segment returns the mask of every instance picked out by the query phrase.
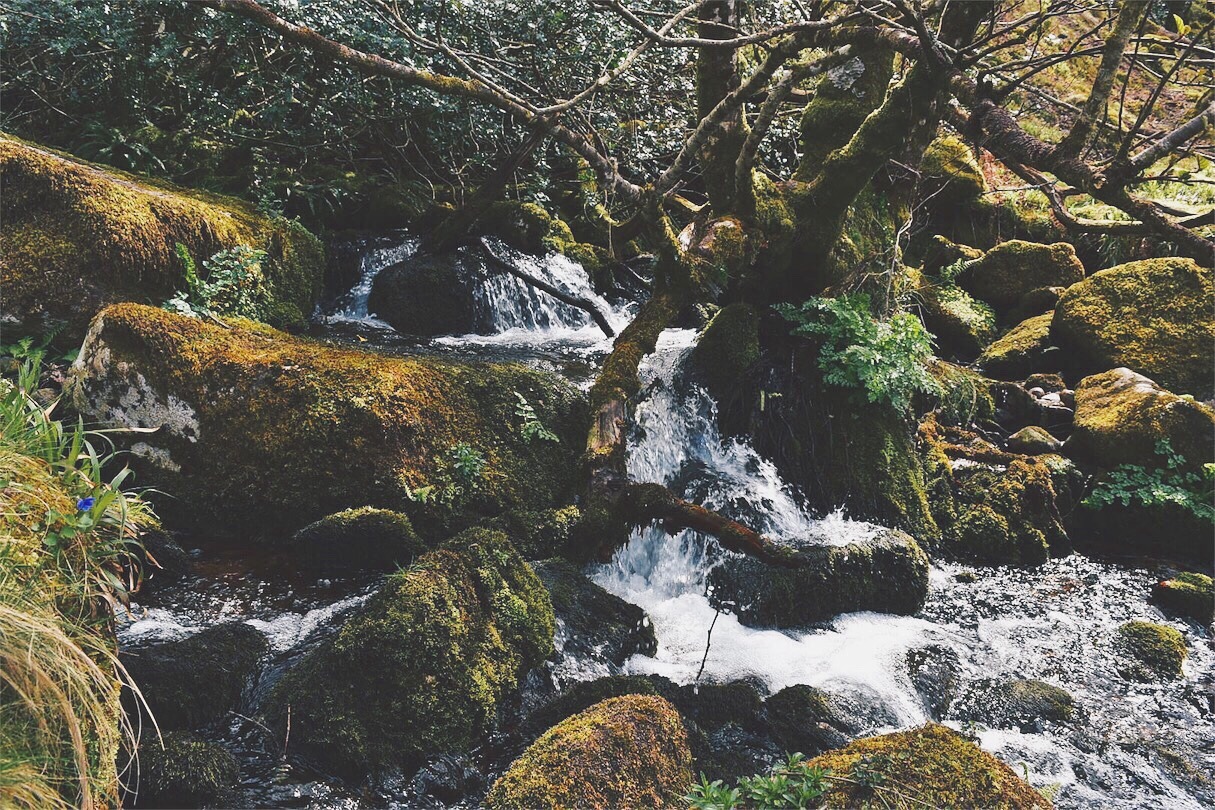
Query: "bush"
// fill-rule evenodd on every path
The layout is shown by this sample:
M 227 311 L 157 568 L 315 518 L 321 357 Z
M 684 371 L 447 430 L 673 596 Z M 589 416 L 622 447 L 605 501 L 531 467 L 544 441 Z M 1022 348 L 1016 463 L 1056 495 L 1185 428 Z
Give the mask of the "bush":
M 1138 505 L 1148 507 L 1172 504 L 1205 521 L 1215 520 L 1214 492 L 1215 478 L 1215 464 L 1206 463 L 1201 474 L 1184 470 L 1185 460 L 1173 447 L 1169 438 L 1161 438 L 1156 443 L 1156 453 L 1164 459 L 1164 466 L 1150 469 L 1140 465 L 1122 464 L 1101 477 L 1091 493 L 1082 503 L 1092 509 L 1099 509 L 1117 502 L 1123 506 Z

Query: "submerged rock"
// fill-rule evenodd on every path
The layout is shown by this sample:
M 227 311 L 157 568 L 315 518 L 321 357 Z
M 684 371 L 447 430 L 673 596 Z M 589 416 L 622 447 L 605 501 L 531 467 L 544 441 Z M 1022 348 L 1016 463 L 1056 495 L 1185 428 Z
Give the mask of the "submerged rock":
M 1059 300 L 1051 326 L 1052 339 L 1069 353 L 1080 372 L 1098 372 L 1123 365 L 1155 380 L 1172 391 L 1192 394 L 1206 400 L 1215 390 L 1215 365 L 1211 361 L 1211 350 L 1215 340 L 1215 315 L 1210 304 L 1215 294 L 1215 282 L 1210 268 L 1202 268 L 1191 259 L 1159 258 L 1119 265 L 1096 273 L 1067 290 Z
M 572 564 L 564 560 L 554 559 L 536 563 L 533 567 L 550 596 L 556 617 L 563 623 L 569 636 L 563 652 L 581 657 L 591 657 L 609 661 L 618 666 L 634 654 L 653 656 L 657 649 L 657 639 L 652 625 L 644 610 L 613 595 L 586 577 Z
M 923 605 L 928 589 L 928 559 L 912 537 L 898 530 L 884 530 L 874 537 L 841 546 L 814 545 L 802 547 L 801 554 L 816 561 L 796 569 L 776 567 L 748 557 L 730 557 L 714 568 L 709 577 L 711 603 L 736 614 L 742 623 L 753 626 L 801 627 L 827 619 L 841 613 L 865 610 L 901 614 L 913 614 Z
M 1194 572 L 1183 572 L 1169 579 L 1158 582 L 1152 589 L 1153 599 L 1164 609 L 1181 616 L 1195 620 L 1204 625 L 1210 625 L 1215 619 L 1215 584 L 1210 576 Z
M 133 806 L 137 808 L 200 807 L 225 807 L 233 805 L 234 796 L 231 792 L 237 785 L 239 770 L 236 758 L 221 745 L 200 739 L 186 732 L 172 732 L 163 735 L 147 734 L 139 749 L 135 772 L 126 788 L 134 794 Z
M 943 726 L 930 724 L 920 728 L 858 740 L 841 749 L 809 760 L 805 767 L 828 769 L 839 779 L 829 780 L 830 788 L 821 800 L 829 807 L 858 807 L 869 802 L 882 785 L 896 786 L 896 792 L 881 791 L 882 800 L 877 804 L 894 808 L 933 807 L 1049 808 L 1051 804 L 1006 765 L 962 735 Z
M 552 651 L 554 620 L 550 598 L 535 574 L 499 532 L 472 528 L 417 561 L 411 568 L 390 576 L 383 587 L 330 639 L 310 653 L 277 684 L 268 701 L 267 713 L 274 728 L 284 729 L 290 716 L 292 749 L 335 771 L 353 773 L 417 766 L 428 755 L 466 751 L 489 729 L 500 700 L 517 687 L 522 674 L 541 663 Z
M 573 487 L 578 453 L 586 437 L 585 397 L 561 378 L 512 364 L 455 363 L 429 358 L 389 357 L 297 338 L 243 320 L 218 325 L 139 305 L 123 304 L 108 308 L 95 318 L 73 372 L 74 401 L 87 420 L 123 427 L 159 428 L 156 432 L 136 436 L 132 448 L 148 483 L 176 497 L 159 504 L 166 518 L 216 534 L 282 536 L 336 511 L 365 504 L 407 512 L 414 518 L 452 508 L 496 511 L 509 506 L 549 506 Z M 525 397 L 560 442 L 529 441 L 520 434 L 516 392 Z M 479 474 L 463 474 L 451 457 L 458 451 L 485 459 Z M 417 489 L 433 486 L 431 501 L 420 505 Z
M 414 559 L 427 551 L 427 546 L 416 534 L 408 517 L 398 512 L 370 507 L 361 507 L 330 515 L 303 528 L 292 537 L 290 545 L 293 552 L 308 564 L 328 570 L 359 569 L 392 569 L 408 566 Z
M 684 792 L 692 781 L 691 758 L 687 733 L 678 712 L 666 701 L 656 696 L 632 695 L 607 699 L 551 728 L 523 753 L 492 787 L 484 803 L 492 810 L 538 810 L 542 808 L 586 807 L 639 808 L 665 807 Z
M 185 266 L 174 249 L 180 243 L 199 265 L 219 250 L 242 245 L 268 253 L 263 269 L 267 301 L 258 308 L 260 319 L 278 325 L 300 324 L 310 315 L 321 291 L 325 260 L 321 243 L 296 222 L 265 217 L 246 202 L 180 187 L 95 165 L 0 133 L 0 167 L 6 188 L 0 208 L 0 253 L 5 259 L 0 265 L 0 320 L 20 322 L 26 332 L 40 332 L 57 322 L 68 324 L 67 334 L 78 339 L 95 313 L 108 304 L 125 301 L 160 303 L 187 287 Z
M 1187 655 L 1184 637 L 1175 628 L 1144 621 L 1130 621 L 1118 627 L 1118 640 L 1132 659 L 1121 671 L 1124 676 L 1137 680 L 1151 680 L 1176 678 L 1181 676 L 1183 663 Z
M 209 628 L 182 640 L 163 642 L 122 651 L 120 658 L 132 680 L 139 689 L 160 730 L 196 729 L 222 720 L 240 704 L 244 690 L 256 673 L 260 661 L 270 646 L 260 630 L 241 622 L 230 622 Z M 143 704 L 134 695 L 124 691 L 124 701 L 129 716 L 138 717 Z
M 961 678 L 961 663 L 956 651 L 936 643 L 907 651 L 907 666 L 913 684 L 929 711 L 931 717 L 938 720 L 945 716 L 959 693 Z
M 974 685 L 962 699 L 957 714 L 963 719 L 976 721 L 995 728 L 1018 728 L 1026 732 L 1038 732 L 1044 728 L 1044 723 L 1067 723 L 1072 719 L 1076 703 L 1066 690 L 1040 680 L 1028 679 L 1014 679 L 1005 681 L 983 680 Z

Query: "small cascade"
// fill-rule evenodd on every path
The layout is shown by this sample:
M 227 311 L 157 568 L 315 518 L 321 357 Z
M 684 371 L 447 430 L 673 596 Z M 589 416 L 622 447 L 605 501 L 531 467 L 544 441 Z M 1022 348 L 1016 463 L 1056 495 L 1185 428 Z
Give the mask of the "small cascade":
M 368 301 L 375 278 L 382 269 L 405 260 L 414 254 L 419 242 L 418 238 L 407 235 L 402 235 L 385 243 L 378 243 L 368 246 L 360 256 L 359 277 L 355 285 L 337 300 L 328 315 L 329 319 L 343 321 L 369 321 Z

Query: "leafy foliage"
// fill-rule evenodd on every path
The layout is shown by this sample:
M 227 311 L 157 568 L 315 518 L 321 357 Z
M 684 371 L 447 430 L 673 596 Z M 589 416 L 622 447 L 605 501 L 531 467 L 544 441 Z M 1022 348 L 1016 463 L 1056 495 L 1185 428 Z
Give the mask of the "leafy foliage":
M 517 402 L 514 414 L 522 420 L 520 428 L 520 433 L 526 440 L 531 441 L 538 439 L 555 443 L 560 443 L 560 438 L 543 424 L 539 418 L 533 406 L 519 392 L 515 392 Z
M 939 394 L 939 386 L 927 370 L 926 363 L 932 356 L 932 338 L 916 317 L 908 313 L 898 313 L 883 321 L 872 316 L 869 296 L 863 292 L 831 298 L 813 298 L 798 306 L 782 303 L 776 310 L 794 325 L 792 334 L 822 338 L 818 363 L 829 383 L 863 392 L 869 402 L 886 403 L 901 411 L 909 410 L 915 393 Z
M 1164 461 L 1164 465 L 1150 469 L 1140 465 L 1122 464 L 1103 476 L 1083 503 L 1087 507 L 1097 509 L 1117 503 L 1123 506 L 1136 504 L 1147 507 L 1173 504 L 1204 520 L 1215 521 L 1215 464 L 1204 464 L 1202 474 L 1184 469 L 1185 460 L 1173 447 L 1168 438 L 1162 438 L 1156 442 L 1156 452 Z
M 261 263 L 266 259 L 267 253 L 243 245 L 219 251 L 204 262 L 205 274 L 200 276 L 194 260 L 184 245 L 177 243 L 176 249 L 185 269 L 187 289 L 178 292 L 163 305 L 165 309 L 192 317 L 223 315 L 260 319 L 269 300 Z
M 736 787 L 728 787 L 720 780 L 710 781 L 702 774 L 700 782 L 693 784 L 684 799 L 688 806 L 697 810 L 732 810 L 736 808 L 804 808 L 818 806 L 817 801 L 827 790 L 832 777 L 830 771 L 808 767 L 802 754 L 791 754 L 786 762 L 769 773 L 739 779 Z
M 435 456 L 434 461 L 438 471 L 433 482 L 408 490 L 408 497 L 416 503 L 432 503 L 451 508 L 457 508 L 481 490 L 488 461 L 483 453 L 465 443 L 452 445 L 444 456 Z

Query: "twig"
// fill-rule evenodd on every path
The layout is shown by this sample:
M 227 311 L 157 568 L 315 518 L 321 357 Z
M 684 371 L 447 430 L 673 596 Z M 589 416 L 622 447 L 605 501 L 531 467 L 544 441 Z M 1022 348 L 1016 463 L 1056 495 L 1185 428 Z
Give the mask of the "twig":
M 716 609 L 714 617 L 707 633 L 705 650 L 700 667 L 693 683 L 698 683 L 703 673 L 711 645 L 711 636 L 717 620 L 721 613 L 721 608 Z

